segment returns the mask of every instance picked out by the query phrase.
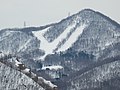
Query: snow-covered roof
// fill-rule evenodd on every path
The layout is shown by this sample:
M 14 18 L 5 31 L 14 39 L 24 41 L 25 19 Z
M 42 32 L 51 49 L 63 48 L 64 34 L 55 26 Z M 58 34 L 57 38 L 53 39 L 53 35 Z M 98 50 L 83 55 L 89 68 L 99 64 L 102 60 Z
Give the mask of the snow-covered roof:
M 56 70 L 63 69 L 63 67 L 59 65 L 53 65 L 51 66 L 46 66 L 42 67 L 42 70 L 46 70 L 47 69 L 52 70 Z

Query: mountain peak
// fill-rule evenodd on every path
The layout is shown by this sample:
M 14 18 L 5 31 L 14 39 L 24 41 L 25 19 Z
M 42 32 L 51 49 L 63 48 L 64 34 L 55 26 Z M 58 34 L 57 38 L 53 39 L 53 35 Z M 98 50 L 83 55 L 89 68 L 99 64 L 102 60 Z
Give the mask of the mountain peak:
M 92 9 L 91 9 L 85 8 L 87 9 L 83 9 L 79 12 L 97 12 L 95 11 Z
M 87 9 L 89 8 L 81 10 L 79 13 L 76 14 L 83 14 L 87 17 L 88 16 L 93 16 L 98 15 L 98 16 L 103 18 L 115 25 L 115 26 L 120 27 L 120 24 L 110 18 L 104 14 L 98 11 L 91 9 Z

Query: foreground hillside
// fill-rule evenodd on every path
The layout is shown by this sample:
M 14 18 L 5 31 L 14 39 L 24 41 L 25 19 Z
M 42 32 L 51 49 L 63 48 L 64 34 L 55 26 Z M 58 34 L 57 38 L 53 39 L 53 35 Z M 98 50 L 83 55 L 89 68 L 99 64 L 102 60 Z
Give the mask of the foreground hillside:
M 5 65 L 1 63 L 0 64 L 0 90 L 46 90 L 40 86 L 40 85 L 33 81 L 33 80 L 22 73 Z

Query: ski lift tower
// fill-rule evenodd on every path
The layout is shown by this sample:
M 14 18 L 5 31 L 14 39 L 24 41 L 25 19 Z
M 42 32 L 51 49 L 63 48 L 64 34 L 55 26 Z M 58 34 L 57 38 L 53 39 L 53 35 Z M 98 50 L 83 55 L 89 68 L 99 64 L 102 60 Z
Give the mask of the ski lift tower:
M 26 26 L 26 22 L 24 20 L 24 29 Z
M 70 12 L 68 12 L 68 18 L 70 16 Z

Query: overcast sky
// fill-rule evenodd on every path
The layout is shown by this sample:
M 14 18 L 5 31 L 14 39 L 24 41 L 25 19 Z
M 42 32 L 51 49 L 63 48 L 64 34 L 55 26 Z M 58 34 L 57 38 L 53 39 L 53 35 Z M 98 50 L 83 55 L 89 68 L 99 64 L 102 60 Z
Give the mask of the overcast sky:
M 66 17 L 67 17 L 69 12 L 71 13 L 71 15 L 78 12 L 82 9 L 87 8 L 91 8 L 91 9 L 99 11 L 104 14 L 108 16 L 119 23 L 120 23 L 120 0 L 0 0 L 0 29 L 7 28 L 23 27 L 23 22 L 26 21 L 27 26 L 39 26 L 47 24 L 54 22 L 57 22 Z

